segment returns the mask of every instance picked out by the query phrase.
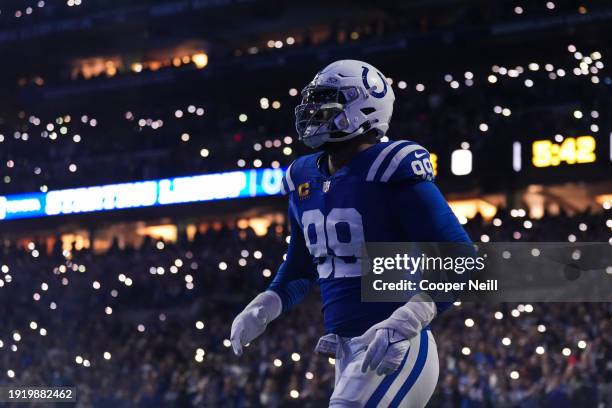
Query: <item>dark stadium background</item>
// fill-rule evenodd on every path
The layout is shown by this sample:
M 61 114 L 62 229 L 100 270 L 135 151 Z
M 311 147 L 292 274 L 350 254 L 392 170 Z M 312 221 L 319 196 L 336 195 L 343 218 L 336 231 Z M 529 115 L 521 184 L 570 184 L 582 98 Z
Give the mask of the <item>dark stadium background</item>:
M 436 155 L 438 184 L 474 241 L 612 242 L 611 79 L 608 68 L 612 25 L 612 4 L 606 1 L 318 1 L 298 2 L 243 0 L 2 0 L 0 12 L 0 208 L 12 195 L 258 168 L 283 168 L 307 149 L 300 145 L 293 129 L 293 109 L 299 101 L 299 91 L 321 67 L 339 58 L 363 59 L 373 64 L 390 78 L 397 98 L 389 137 L 417 141 Z M 315 354 L 312 349 L 323 330 L 316 295 L 277 321 L 239 359 L 232 354 L 228 339 L 232 317 L 270 281 L 286 249 L 285 199 L 277 195 L 122 210 L 14 219 L 0 210 L 0 386 L 74 386 L 79 407 L 325 407 L 333 386 L 333 361 Z M 440 352 L 441 373 L 431 407 L 612 407 L 612 306 L 604 303 L 460 305 L 432 324 Z M 579 137 L 595 145 L 576 147 Z

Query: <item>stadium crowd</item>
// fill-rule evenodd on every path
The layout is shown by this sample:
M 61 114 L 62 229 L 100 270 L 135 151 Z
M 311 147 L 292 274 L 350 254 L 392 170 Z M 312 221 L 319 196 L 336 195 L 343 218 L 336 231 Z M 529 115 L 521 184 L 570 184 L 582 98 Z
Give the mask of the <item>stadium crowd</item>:
M 259 31 L 238 46 L 215 32 L 208 61 L 200 67 L 192 60 L 155 69 L 137 62 L 147 52 L 131 49 L 125 30 L 111 35 L 113 24 L 130 22 L 150 43 L 140 49 L 166 48 L 169 36 L 185 41 L 188 34 L 156 29 L 151 15 L 190 14 L 213 19 L 238 2 L 210 0 L 152 2 L 141 0 L 91 2 L 87 0 L 10 0 L 0 5 L 0 42 L 7 55 L 33 53 L 46 56 L 20 60 L 15 77 L 2 74 L 5 102 L 0 107 L 0 195 L 253 168 L 284 167 L 306 150 L 296 138 L 292 117 L 301 89 L 330 55 L 343 55 L 354 43 L 379 51 L 353 53 L 368 58 L 388 76 L 397 98 L 389 137 L 414 140 L 436 154 L 467 147 L 474 152 L 475 166 L 495 170 L 513 142 L 593 134 L 600 144 L 612 127 L 610 97 L 611 78 L 604 67 L 609 47 L 604 28 L 609 11 L 604 1 L 558 0 L 519 5 L 512 2 L 450 2 L 444 11 L 435 6 L 423 13 L 382 7 L 387 18 L 327 21 L 325 30 L 295 30 L 271 39 Z M 334 360 L 314 353 L 314 347 L 323 330 L 317 292 L 276 321 L 238 359 L 231 350 L 229 339 L 231 321 L 251 298 L 267 287 L 284 255 L 288 232 L 284 224 L 272 224 L 263 236 L 236 223 L 215 223 L 191 236 L 180 235 L 175 243 L 147 238 L 138 246 L 120 245 L 119 238 L 106 250 L 63 248 L 60 239 L 0 240 L 0 386 L 75 386 L 78 408 L 164 407 L 326 407 L 334 384 Z M 429 406 L 447 408 L 548 408 L 612 406 L 612 305 L 607 303 L 458 304 L 431 324 L 440 356 L 440 379 Z M 608 204 L 581 214 L 547 214 L 535 220 L 524 211 L 500 209 L 490 221 L 477 216 L 464 225 L 475 242 L 612 242 L 612 212 Z M 72 57 L 32 43 L 48 41 L 75 45 L 75 59 L 125 47 L 124 63 L 110 75 L 104 70 L 95 79 L 73 74 Z M 562 27 L 562 40 L 527 27 L 538 20 Z M 91 21 L 81 45 L 72 21 Z M 488 170 L 498 191 L 502 176 Z M 528 48 L 511 39 L 513 28 Z M 96 27 L 104 45 L 95 50 Z M 605 34 L 593 35 L 587 20 Z M 180 30 L 193 23 L 177 19 Z M 259 25 L 269 23 L 264 12 Z
M 308 71 L 297 81 L 285 76 L 278 77 L 275 84 L 258 85 L 257 72 L 236 80 L 234 87 L 244 89 L 237 99 L 226 97 L 227 90 L 217 84 L 198 82 L 207 91 L 185 90 L 181 85 L 169 91 L 144 90 L 142 97 L 99 97 L 62 109 L 49 105 L 42 110 L 25 105 L 14 115 L 0 119 L 0 185 L 3 193 L 28 192 L 117 182 L 170 177 L 257 167 L 283 167 L 307 151 L 297 140 L 293 126 L 293 110 L 300 101 L 299 91 L 311 78 L 314 71 Z M 396 99 L 390 137 L 394 139 L 412 139 L 438 155 L 468 145 L 480 165 L 501 157 L 509 157 L 512 141 L 531 141 L 536 137 L 548 139 L 588 134 L 597 136 L 609 128 L 609 91 L 612 81 L 605 73 L 604 58 L 605 47 L 584 49 L 567 43 L 555 50 L 555 58 L 536 60 L 517 57 L 512 65 L 492 65 L 475 61 L 471 67 L 450 64 L 442 70 L 410 76 L 410 67 L 400 64 L 379 66 L 393 81 Z M 122 163 L 121 172 L 114 171 L 115 163 Z
M 183 236 L 174 243 L 146 239 L 140 247 L 120 247 L 117 242 L 101 254 L 87 248 L 68 250 L 35 242 L 5 243 L 0 248 L 0 302 L 5 313 L 1 314 L 0 359 L 3 369 L 0 385 L 25 385 L 75 386 L 79 407 L 185 407 L 192 406 L 229 407 L 325 407 L 333 386 L 333 360 L 315 354 L 313 348 L 322 332 L 319 303 L 315 294 L 270 325 L 266 333 L 252 344 L 241 358 L 233 356 L 228 339 L 232 318 L 253 295 L 267 287 L 286 248 L 286 232 L 284 225 L 272 225 L 263 237 L 231 224 L 200 231 L 190 240 Z M 531 304 L 461 304 L 436 319 L 431 327 L 438 343 L 441 368 L 439 384 L 430 407 L 603 407 L 612 405 L 612 305 L 603 303 Z M 612 211 L 608 208 L 595 213 L 547 215 L 537 220 L 516 212 L 498 211 L 495 225 L 476 218 L 465 225 L 475 241 L 487 234 L 492 240 L 539 241 L 567 241 L 572 233 L 578 242 L 609 241 Z M 501 231 L 523 231 L 521 237 L 508 237 Z

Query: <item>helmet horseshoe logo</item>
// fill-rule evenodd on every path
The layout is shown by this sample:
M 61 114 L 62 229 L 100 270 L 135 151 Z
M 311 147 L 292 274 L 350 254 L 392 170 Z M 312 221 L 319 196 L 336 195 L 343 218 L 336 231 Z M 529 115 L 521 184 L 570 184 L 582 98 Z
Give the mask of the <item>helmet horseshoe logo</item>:
M 378 98 L 382 98 L 386 95 L 387 91 L 387 82 L 383 76 L 379 73 L 377 71 L 377 73 L 380 78 L 382 82 L 384 87 L 382 91 L 378 92 L 372 90 L 370 92 L 374 97 Z M 367 75 L 369 71 L 368 67 L 363 66 L 362 76 L 362 80 L 365 88 L 367 90 L 371 89 L 367 79 Z

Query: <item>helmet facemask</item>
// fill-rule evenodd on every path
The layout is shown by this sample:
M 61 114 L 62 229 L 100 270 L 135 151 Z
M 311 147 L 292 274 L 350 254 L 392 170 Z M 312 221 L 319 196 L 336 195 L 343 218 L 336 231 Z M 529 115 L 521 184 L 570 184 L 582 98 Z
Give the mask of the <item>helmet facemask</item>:
M 339 87 L 308 85 L 302 92 L 302 103 L 295 108 L 296 124 L 296 129 L 300 139 L 309 147 L 316 148 L 329 141 L 337 141 L 346 140 L 347 135 L 352 135 L 355 131 L 350 129 L 350 121 L 346 114 L 346 107 L 360 96 L 359 88 L 353 86 L 345 87 Z

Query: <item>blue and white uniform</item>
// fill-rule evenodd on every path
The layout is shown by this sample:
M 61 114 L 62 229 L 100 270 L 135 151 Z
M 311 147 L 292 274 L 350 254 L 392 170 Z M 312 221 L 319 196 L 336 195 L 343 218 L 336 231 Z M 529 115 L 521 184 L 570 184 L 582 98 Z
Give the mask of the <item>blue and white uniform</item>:
M 284 311 L 299 302 L 315 284 L 320 285 L 325 331 L 336 335 L 340 341 L 336 363 L 336 385 L 331 401 L 331 406 L 424 406 L 435 389 L 439 369 L 435 342 L 428 328 L 411 341 L 410 349 L 399 369 L 389 376 L 378 376 L 372 371 L 361 373 L 359 356 L 363 357 L 365 346 L 351 342 L 351 338 L 361 335 L 369 328 L 387 317 L 403 303 L 361 303 L 361 261 L 364 242 L 471 242 L 433 181 L 433 170 L 427 150 L 410 140 L 378 143 L 359 153 L 345 166 L 332 175 L 328 174 L 321 152 L 297 158 L 287 169 L 283 182 L 283 192 L 289 196 L 288 214 L 292 233 L 286 259 L 279 269 L 269 288 L 280 296 Z M 438 314 L 450 307 L 451 303 L 436 303 Z

